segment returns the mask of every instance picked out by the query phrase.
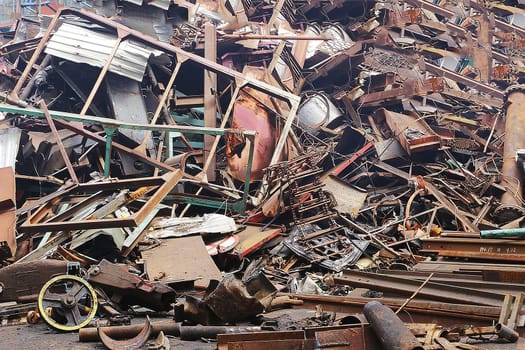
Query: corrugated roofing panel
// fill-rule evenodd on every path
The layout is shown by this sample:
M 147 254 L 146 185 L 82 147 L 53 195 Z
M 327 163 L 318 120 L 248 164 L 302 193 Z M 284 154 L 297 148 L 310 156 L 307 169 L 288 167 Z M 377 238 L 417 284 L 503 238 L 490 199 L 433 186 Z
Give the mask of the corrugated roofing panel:
M 168 10 L 171 0 L 154 0 L 148 2 L 148 5 L 156 6 L 157 7 L 166 10 Z
M 0 129 L 0 168 L 12 166 L 14 170 L 21 134 L 21 130 L 17 128 L 6 128 L 4 129 Z
M 45 52 L 54 56 L 78 63 L 83 63 L 98 67 L 103 67 L 107 60 L 117 40 L 115 36 L 108 34 L 100 33 L 84 28 L 67 23 L 63 23 L 50 40 L 47 45 Z M 152 49 L 142 47 L 128 40 L 121 43 L 114 58 L 109 68 L 110 71 L 137 81 L 142 81 L 149 57 L 153 54 L 158 54 L 159 52 Z

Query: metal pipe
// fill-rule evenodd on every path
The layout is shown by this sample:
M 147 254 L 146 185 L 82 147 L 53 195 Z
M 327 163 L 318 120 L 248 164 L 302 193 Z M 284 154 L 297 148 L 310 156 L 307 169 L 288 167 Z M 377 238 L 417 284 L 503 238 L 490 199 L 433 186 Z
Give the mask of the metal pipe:
M 514 330 L 509 327 L 508 327 L 501 323 L 497 323 L 495 327 L 495 332 L 500 338 L 505 339 L 512 343 L 518 341 L 519 337 L 520 337 L 518 333 Z
M 251 332 L 259 332 L 263 330 L 262 327 L 255 326 L 249 327 L 245 327 L 213 326 L 180 326 L 180 339 L 189 341 L 196 340 L 203 338 L 210 339 L 216 339 L 218 334 L 244 333 Z
M 394 350 L 423 350 L 424 348 L 417 339 L 405 325 L 391 309 L 383 305 L 377 301 L 370 301 L 364 307 L 364 313 L 368 321 L 385 349 Z
M 218 334 L 244 333 L 249 332 L 260 332 L 264 328 L 256 326 L 249 327 L 211 326 L 183 326 L 179 323 L 171 321 L 152 322 L 151 336 L 157 336 L 160 331 L 164 332 L 165 334 L 179 337 L 183 340 L 197 340 L 202 338 L 215 339 Z M 135 325 L 101 327 L 102 331 L 109 337 L 118 340 L 128 339 L 134 337 L 145 327 L 142 323 Z M 83 328 L 79 330 L 79 342 L 95 342 L 100 340 L 96 327 L 91 328 Z
M 136 324 L 138 325 L 115 326 L 105 327 L 101 327 L 106 335 L 114 339 L 128 339 L 135 336 L 143 329 L 144 325 L 142 324 Z M 172 321 L 161 321 L 157 322 L 152 322 L 152 327 L 151 336 L 157 336 L 160 331 L 167 335 L 180 336 L 180 324 Z M 96 326 L 89 328 L 83 328 L 79 330 L 79 342 L 95 342 L 100 340 Z
M 481 233 L 481 237 L 484 238 L 489 238 L 512 237 L 525 237 L 525 228 L 516 228 L 514 229 L 506 229 L 486 230 L 482 230 Z
M 505 95 L 505 138 L 503 154 L 503 165 L 501 171 L 502 177 L 501 184 L 506 187 L 506 191 L 502 196 L 500 201 L 501 205 L 495 210 L 494 215 L 504 222 L 510 221 L 524 215 L 525 213 L 522 207 L 522 178 L 520 170 L 515 158 L 516 150 L 525 148 L 525 138 L 522 137 L 525 133 L 525 115 L 523 111 L 525 107 L 525 86 L 517 86 L 509 89 Z

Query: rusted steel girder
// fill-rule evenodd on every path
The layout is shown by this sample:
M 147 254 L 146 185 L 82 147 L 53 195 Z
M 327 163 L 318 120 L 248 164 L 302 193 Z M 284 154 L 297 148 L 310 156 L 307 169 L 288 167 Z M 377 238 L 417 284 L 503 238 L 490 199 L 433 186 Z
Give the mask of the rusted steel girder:
M 525 139 L 523 136 L 525 133 L 525 115 L 523 111 L 525 107 L 525 86 L 516 86 L 509 89 L 505 95 L 505 138 L 503 154 L 503 165 L 501 170 L 502 176 L 501 184 L 506 187 L 506 191 L 501 198 L 501 205 L 496 209 L 494 214 L 502 222 L 510 221 L 524 215 L 525 211 L 522 205 L 523 198 L 522 193 L 523 187 L 521 183 L 522 174 L 516 161 L 516 150 L 525 148 Z
M 429 1 L 423 0 L 408 0 L 408 3 L 421 8 L 435 13 L 445 17 L 451 19 L 457 16 L 454 12 L 442 6 L 437 5 Z M 495 26 L 501 30 L 507 32 L 514 32 L 520 35 L 525 35 L 525 29 L 517 26 L 506 23 L 499 19 L 495 19 Z M 471 1 L 470 4 L 472 6 L 476 4 L 476 2 Z M 452 27 L 448 26 L 449 30 Z
M 383 305 L 377 301 L 371 301 L 364 306 L 364 313 L 368 321 L 385 349 L 394 350 L 423 350 L 424 348 L 418 340 L 393 311 L 388 307 Z
M 430 238 L 428 239 L 423 239 L 423 246 L 420 252 L 423 253 L 437 254 L 438 256 L 457 257 L 479 259 L 504 261 L 525 262 L 525 243 L 521 240 L 495 239 L 463 238 Z
M 484 306 L 465 304 L 446 303 L 434 301 L 422 301 L 415 299 L 403 308 L 408 313 L 401 313 L 400 318 L 406 322 L 427 323 L 431 323 L 438 320 L 441 325 L 446 326 L 452 326 L 467 320 L 470 325 L 485 325 L 498 320 L 501 312 L 501 307 L 493 306 Z M 304 303 L 296 308 L 304 309 L 314 309 L 317 305 L 321 305 L 324 311 L 353 314 L 361 312 L 364 305 L 372 299 L 359 296 L 329 296 L 298 294 L 284 294 L 299 300 Z M 380 302 L 392 308 L 398 308 L 407 300 L 403 298 L 382 297 Z
M 342 277 L 334 277 L 333 281 L 337 284 L 347 285 L 355 287 L 369 288 L 378 291 L 383 291 L 392 292 L 403 295 L 409 296 L 419 289 L 421 285 L 421 281 L 414 281 L 402 278 L 381 274 L 351 270 L 345 270 Z M 419 290 L 418 295 L 428 299 L 449 302 L 463 303 L 468 302 L 472 304 L 491 306 L 500 306 L 504 298 L 503 294 L 487 292 L 432 282 L 428 282 L 424 287 Z

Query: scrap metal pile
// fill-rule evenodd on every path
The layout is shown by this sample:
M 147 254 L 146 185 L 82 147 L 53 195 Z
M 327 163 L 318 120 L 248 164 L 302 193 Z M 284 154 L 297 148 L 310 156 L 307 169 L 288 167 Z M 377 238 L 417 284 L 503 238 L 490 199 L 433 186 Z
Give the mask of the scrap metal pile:
M 0 254 L 0 313 L 8 325 L 21 317 L 31 323 L 42 319 L 54 329 L 79 332 L 81 341 L 102 341 L 109 349 L 141 348 L 151 336 L 158 336 L 156 348 L 169 348 L 168 334 L 186 340 L 217 339 L 217 349 L 262 349 L 270 346 L 285 349 L 470 349 L 519 348 L 524 330 L 523 307 L 525 274 L 525 211 L 522 180 L 525 167 L 525 9 L 522 1 L 451 1 L 253 0 L 247 1 L 79 1 L 76 8 L 57 8 L 54 16 L 21 17 L 0 35 Z M 172 319 L 125 326 L 130 317 L 163 311 Z

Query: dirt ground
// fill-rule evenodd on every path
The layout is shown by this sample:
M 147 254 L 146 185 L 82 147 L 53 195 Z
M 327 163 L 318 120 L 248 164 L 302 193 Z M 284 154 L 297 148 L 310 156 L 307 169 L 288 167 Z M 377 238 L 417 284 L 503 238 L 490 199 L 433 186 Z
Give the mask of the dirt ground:
M 0 328 L 0 332 L 2 339 L 0 346 L 0 350 L 68 350 L 72 349 L 79 350 L 103 350 L 107 348 L 100 342 L 82 343 L 78 342 L 78 333 L 74 332 L 70 333 L 60 333 L 51 329 L 45 324 L 38 324 L 34 325 L 5 326 Z M 216 348 L 216 343 L 194 342 L 183 341 L 174 337 L 170 337 L 170 345 L 172 350 L 212 350 Z

